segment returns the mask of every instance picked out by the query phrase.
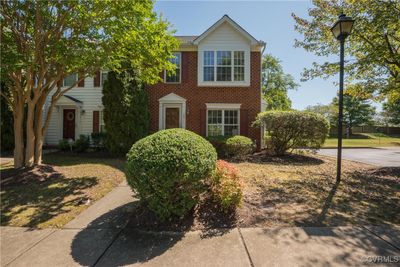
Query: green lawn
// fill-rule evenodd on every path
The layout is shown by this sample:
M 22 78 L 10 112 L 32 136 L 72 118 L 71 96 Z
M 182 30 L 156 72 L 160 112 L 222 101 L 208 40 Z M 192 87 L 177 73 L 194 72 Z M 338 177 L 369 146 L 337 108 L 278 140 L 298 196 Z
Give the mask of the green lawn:
M 22 226 L 43 228 L 48 227 L 61 227 L 71 220 L 93 203 L 105 195 L 125 179 L 123 171 L 124 159 L 97 157 L 95 153 L 80 154 L 56 152 L 44 155 L 44 165 L 26 170 L 13 170 L 13 162 L 2 164 L 0 172 L 1 176 L 0 204 L 1 220 L 1 226 Z
M 382 134 L 359 134 L 349 139 L 345 138 L 343 140 L 343 147 L 381 147 L 400 146 L 400 136 L 389 136 Z M 328 138 L 323 146 L 324 147 L 337 147 L 337 138 Z

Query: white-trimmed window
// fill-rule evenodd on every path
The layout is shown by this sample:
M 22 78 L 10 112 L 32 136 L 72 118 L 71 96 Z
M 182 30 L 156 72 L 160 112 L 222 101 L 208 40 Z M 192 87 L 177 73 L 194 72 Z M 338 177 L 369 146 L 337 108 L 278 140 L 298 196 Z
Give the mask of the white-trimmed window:
M 77 82 L 78 77 L 76 73 L 75 74 L 71 74 L 68 76 L 64 78 L 63 82 L 63 86 L 67 87 L 67 86 L 69 87 L 73 85 Z
M 106 132 L 105 128 L 104 117 L 104 111 L 102 110 L 98 113 L 100 113 L 99 116 L 100 117 L 99 120 L 99 128 L 100 132 Z
M 203 51 L 203 82 L 241 82 L 245 81 L 245 51 Z
M 175 52 L 177 53 L 173 53 L 174 57 L 168 60 L 172 63 L 176 65 L 175 73 L 169 73 L 165 71 L 165 75 L 164 79 L 166 83 L 180 83 L 181 79 L 181 53 L 179 52 Z
M 231 136 L 240 134 L 239 127 L 239 109 L 207 109 L 207 136 Z
M 99 83 L 103 86 L 105 81 L 107 80 L 108 76 L 108 71 L 102 71 L 101 74 L 101 83 Z

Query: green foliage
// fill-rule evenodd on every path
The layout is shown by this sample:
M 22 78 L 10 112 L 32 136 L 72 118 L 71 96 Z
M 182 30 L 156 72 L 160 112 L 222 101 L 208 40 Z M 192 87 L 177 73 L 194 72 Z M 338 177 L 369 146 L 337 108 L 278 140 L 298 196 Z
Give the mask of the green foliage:
M 230 136 L 224 136 L 220 135 L 222 136 L 209 136 L 206 138 L 213 146 L 216 150 L 218 155 L 218 157 L 225 157 L 226 155 L 226 150 L 225 146 L 226 142 L 229 137 Z
M 267 53 L 263 58 L 262 63 L 262 87 L 263 97 L 267 104 L 267 110 L 291 110 L 291 101 L 287 94 L 288 90 L 292 90 L 297 88 L 299 86 L 295 82 L 293 77 L 289 74 L 285 74 L 280 64 L 280 60 Z
M 74 146 L 74 150 L 77 152 L 85 152 L 90 146 L 90 140 L 89 136 L 83 135 L 81 134 L 77 140 L 75 141 Z
M 265 136 L 267 148 L 275 155 L 282 155 L 288 150 L 302 147 L 316 149 L 320 148 L 324 142 L 329 132 L 329 122 L 322 115 L 314 113 L 299 111 L 267 111 L 259 114 L 254 124 L 256 126 L 262 126 L 266 132 L 266 136 Z
M 225 148 L 228 155 L 237 158 L 241 159 L 250 154 L 254 151 L 255 147 L 251 139 L 247 137 L 238 135 L 231 137 L 226 140 Z
M 386 96 L 390 92 L 398 91 L 400 84 L 400 43 L 399 25 L 400 9 L 400 0 L 390 0 L 386 1 L 378 0 L 313 0 L 313 7 L 309 9 L 308 14 L 311 19 L 306 19 L 293 14 L 296 24 L 295 29 L 304 36 L 303 40 L 295 40 L 295 46 L 300 47 L 319 56 L 339 55 L 339 42 L 335 40 L 330 30 L 331 27 L 338 18 L 338 14 L 343 13 L 354 18 L 355 22 L 351 36 L 346 41 L 346 58 L 352 58 L 345 64 L 347 80 L 356 82 L 365 94 Z M 336 75 L 339 71 L 339 61 L 335 58 L 333 62 L 326 62 L 322 64 L 314 62 L 312 68 L 306 70 L 303 74 L 304 80 L 320 77 L 325 78 Z
M 383 104 L 383 109 L 386 113 L 389 118 L 388 117 L 388 122 L 396 125 L 400 124 L 400 94 L 398 99 L 389 99 L 387 102 Z
M 71 147 L 67 139 L 61 139 L 60 141 L 59 139 L 58 148 L 62 151 L 70 151 L 71 149 Z
M 210 189 L 214 200 L 218 202 L 222 209 L 227 212 L 239 206 L 242 200 L 243 196 L 243 190 L 242 192 L 243 185 L 240 180 L 240 178 L 237 169 L 232 165 L 227 162 L 222 160 L 218 160 L 215 172 L 211 177 Z
M 106 131 L 107 132 L 105 145 L 112 154 L 119 155 L 126 154 L 136 141 L 148 135 L 149 129 L 150 116 L 148 98 L 147 92 L 141 80 L 137 76 L 137 72 L 131 70 L 118 73 L 114 72 L 110 72 L 106 81 L 103 87 L 103 95 L 102 100 L 104 108 L 104 119 Z
M 205 179 L 209 177 L 215 169 L 217 157 L 216 151 L 209 142 L 195 133 L 182 129 L 169 129 L 155 133 L 136 142 L 127 155 L 127 160 L 126 175 L 128 183 L 138 194 L 139 198 L 162 220 L 175 216 L 183 216 L 197 204 L 200 193 L 204 192 L 205 188 L 204 183 Z
M 1 96 L 1 105 L 0 103 L 1 109 L 1 123 L 0 121 L 1 136 L 0 145 L 1 151 L 9 151 L 13 150 L 14 146 L 14 139 L 13 122 L 13 118 L 12 109 L 9 104 L 3 96 Z M 2 82 L 1 85 L 1 90 L 2 94 L 9 95 L 10 95 L 9 87 L 5 84 L 7 83 Z
M 370 101 L 362 98 L 353 96 L 345 93 L 343 96 L 343 124 L 348 130 L 350 135 L 352 127 L 356 126 L 367 125 L 372 124 L 373 120 L 373 116 L 375 115 L 375 109 L 370 103 Z M 333 115 L 331 123 L 333 125 L 337 125 L 338 117 L 338 99 L 339 98 L 335 97 L 332 102 L 332 106 L 334 107 L 336 111 Z
M 98 133 L 91 133 L 91 137 L 92 145 L 95 149 L 103 149 L 105 145 L 106 133 L 104 132 L 100 132 Z

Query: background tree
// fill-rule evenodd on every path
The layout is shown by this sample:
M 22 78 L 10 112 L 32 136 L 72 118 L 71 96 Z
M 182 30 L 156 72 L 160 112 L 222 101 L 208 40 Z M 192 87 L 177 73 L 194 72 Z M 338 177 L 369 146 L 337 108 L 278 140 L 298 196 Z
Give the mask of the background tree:
M 12 110 L 9 104 L 6 100 L 6 99 L 1 96 L 1 101 L 0 105 L 1 111 L 1 125 L 0 123 L 1 134 L 0 147 L 2 152 L 7 151 L 9 151 L 13 150 L 14 146 L 13 122 L 13 119 Z M 6 83 L 7 82 L 2 81 L 0 87 L 1 85 L 1 88 L 2 94 L 10 96 L 10 91 Z
M 263 55 L 262 66 L 262 87 L 263 97 L 267 104 L 267 110 L 287 110 L 291 109 L 291 101 L 288 96 L 287 91 L 293 89 L 295 89 L 299 86 L 295 82 L 293 77 L 289 74 L 285 74 L 280 63 L 279 59 L 269 54 Z
M 383 111 L 387 114 L 388 120 L 388 122 L 392 124 L 399 125 L 400 123 L 400 92 L 397 94 L 393 94 L 390 96 L 388 98 L 387 103 L 386 101 L 383 105 Z
M 375 107 L 372 106 L 369 100 L 360 98 L 361 97 L 355 97 L 349 94 L 345 93 L 343 99 L 343 124 L 347 130 L 347 137 L 350 137 L 352 134 L 352 127 L 356 126 L 369 125 L 373 123 L 375 112 Z M 336 111 L 334 114 L 333 121 L 335 124 L 338 120 L 337 115 L 338 117 L 338 98 L 336 97 L 332 100 L 332 104 Z
M 14 167 L 32 166 L 41 162 L 43 139 L 55 104 L 60 97 L 71 89 L 83 79 L 92 75 L 101 68 L 112 70 L 121 67 L 121 62 L 128 62 L 131 68 L 138 70 L 141 80 L 150 84 L 160 80 L 159 73 L 164 69 L 173 70 L 174 66 L 166 59 L 172 57 L 172 51 L 176 49 L 178 43 L 169 30 L 169 24 L 153 11 L 153 0 L 141 1 L 122 0 L 116 1 L 83 0 L 75 1 L 52 0 L 34 1 L 14 0 L 1 2 L 1 71 L 7 75 L 10 80 L 11 96 L 3 95 L 9 103 L 13 111 L 15 148 L 14 149 Z M 78 72 L 79 77 L 74 85 L 67 88 L 61 86 L 64 77 Z M 43 105 L 49 95 L 51 100 L 47 113 L 43 115 Z M 25 119 L 23 113 L 25 106 L 27 110 Z M 24 140 L 24 124 L 26 129 L 26 139 Z
M 330 103 L 330 104 L 325 105 L 323 104 L 311 105 L 306 107 L 305 110 L 305 111 L 309 112 L 313 112 L 319 114 L 320 114 L 323 116 L 330 122 L 331 126 L 331 127 L 335 127 L 337 123 L 338 122 L 333 120 L 337 119 L 337 117 L 336 112 L 337 114 L 337 108 L 336 110 L 335 106 Z
M 295 39 L 295 46 L 300 47 L 319 56 L 339 55 L 339 42 L 333 38 L 330 28 L 342 12 L 356 19 L 352 34 L 346 43 L 346 56 L 348 60 L 345 65 L 346 69 L 346 77 L 348 81 L 359 84 L 358 89 L 368 94 L 384 98 L 391 92 L 400 91 L 400 33 L 399 29 L 400 7 L 400 1 L 396 0 L 313 0 L 314 7 L 309 9 L 308 13 L 311 19 L 305 19 L 293 14 L 296 24 L 295 29 L 304 36 L 303 40 Z M 320 64 L 314 62 L 312 69 L 306 69 L 303 74 L 304 81 L 316 77 L 327 77 L 332 76 L 339 72 L 339 61 Z
M 112 154 L 119 155 L 125 155 L 136 141 L 148 135 L 149 129 L 150 114 L 148 106 L 148 98 L 147 93 L 142 82 L 134 71 L 124 71 L 118 74 L 115 72 L 110 72 L 106 81 L 103 87 L 103 96 L 102 100 L 104 108 L 104 119 L 106 131 L 106 147 Z

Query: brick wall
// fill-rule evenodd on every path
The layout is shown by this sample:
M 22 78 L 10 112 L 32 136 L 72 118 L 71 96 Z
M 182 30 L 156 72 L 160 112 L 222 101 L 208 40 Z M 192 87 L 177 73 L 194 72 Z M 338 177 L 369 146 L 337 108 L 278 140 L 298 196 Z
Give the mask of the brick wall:
M 149 92 L 151 119 L 151 131 L 154 132 L 158 130 L 159 124 L 159 104 L 158 100 L 162 97 L 171 93 L 174 93 L 186 99 L 187 110 L 186 119 L 186 129 L 190 130 L 199 134 L 204 135 L 204 127 L 200 121 L 204 119 L 204 113 L 206 109 L 206 103 L 241 103 L 241 115 L 247 115 L 248 134 L 242 133 L 243 125 L 241 125 L 241 134 L 246 135 L 260 144 L 261 133 L 259 129 L 252 128 L 251 125 L 261 108 L 260 77 L 260 62 L 261 52 L 251 52 L 251 81 L 249 87 L 197 87 L 197 52 L 182 52 L 182 72 L 180 84 L 171 84 L 159 83 L 148 87 Z M 246 121 L 243 117 L 240 121 Z

